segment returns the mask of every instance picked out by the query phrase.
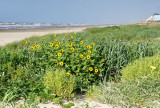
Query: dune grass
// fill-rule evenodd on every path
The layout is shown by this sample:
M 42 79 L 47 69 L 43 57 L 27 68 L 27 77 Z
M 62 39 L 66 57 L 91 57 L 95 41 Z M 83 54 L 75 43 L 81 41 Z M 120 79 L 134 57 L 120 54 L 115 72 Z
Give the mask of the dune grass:
M 141 80 L 135 80 L 124 82 L 117 82 L 119 83 L 111 82 L 105 83 L 97 85 L 92 86 L 90 90 L 88 90 L 87 95 L 87 97 L 91 99 L 105 104 L 109 104 L 124 108 L 143 108 L 141 107 L 150 108 L 159 108 L 160 106 L 160 92 L 159 94 L 160 86 L 160 79 L 156 79 L 144 78 Z
M 100 38 L 107 38 L 121 40 L 135 41 L 136 40 L 140 41 L 142 40 L 146 40 L 158 37 L 160 36 L 160 26 L 156 26 L 150 27 L 146 26 L 134 25 L 127 25 L 123 26 L 115 26 L 111 27 L 97 28 L 92 28 L 85 31 L 90 34 L 89 36 L 87 35 L 89 37 L 98 37 L 96 36 L 98 33 L 99 37 Z

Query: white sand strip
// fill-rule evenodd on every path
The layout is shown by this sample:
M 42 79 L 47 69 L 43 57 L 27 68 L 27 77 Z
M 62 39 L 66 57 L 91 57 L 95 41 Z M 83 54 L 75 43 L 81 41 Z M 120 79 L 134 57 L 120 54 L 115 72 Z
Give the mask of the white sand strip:
M 41 35 L 56 33 L 54 34 L 62 33 L 77 32 L 79 32 L 87 28 L 88 27 L 68 27 L 64 28 L 60 28 L 44 29 L 34 29 L 30 30 L 32 29 L 28 30 L 14 30 L 0 31 L 0 46 L 3 46 L 7 44 L 15 41 L 19 41 L 32 36 L 43 36 Z

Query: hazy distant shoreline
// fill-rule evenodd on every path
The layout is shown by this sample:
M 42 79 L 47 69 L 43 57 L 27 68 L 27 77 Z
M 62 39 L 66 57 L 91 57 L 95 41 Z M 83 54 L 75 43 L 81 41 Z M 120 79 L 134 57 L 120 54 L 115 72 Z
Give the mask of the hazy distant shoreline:
M 110 24 L 106 25 L 105 24 L 103 25 L 91 25 L 79 26 L 75 26 L 61 27 L 51 27 L 37 28 L 32 28 L 28 29 L 30 28 L 26 29 L 0 29 L 0 32 L 25 32 L 28 31 L 26 32 L 39 31 L 44 31 L 57 30 L 68 28 L 76 28 L 87 27 L 85 28 L 92 27 L 101 27 L 110 26 L 114 26 L 112 25 L 108 25 Z
M 57 28 L 72 27 L 76 27 L 91 26 L 96 24 L 72 24 L 58 23 L 26 23 L 18 22 L 20 23 L 16 22 L 0 22 L 0 30 L 18 30 L 33 29 L 42 29 Z
M 86 27 L 90 27 L 88 26 L 77 26 L 73 27 L 49 27 L 41 28 L 37 28 L 23 29 L 0 29 L 0 32 L 25 32 L 28 31 L 26 32 L 39 31 L 45 31 L 56 30 L 57 29 L 58 30 L 68 28 L 77 28 Z

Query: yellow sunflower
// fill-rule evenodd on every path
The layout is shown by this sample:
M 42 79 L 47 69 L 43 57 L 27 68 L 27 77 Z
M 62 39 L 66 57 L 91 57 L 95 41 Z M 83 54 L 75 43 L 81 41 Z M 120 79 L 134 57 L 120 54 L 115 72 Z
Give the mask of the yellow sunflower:
M 83 54 L 80 54 L 80 58 L 83 58 L 84 57 Z
M 62 53 L 58 53 L 58 57 L 62 56 Z
M 87 59 L 90 59 L 90 55 L 87 55 Z
M 92 46 L 95 46 L 95 43 L 92 42 Z
M 68 72 L 65 74 L 68 76 L 70 76 L 70 73 Z
M 61 53 L 62 52 L 65 50 L 61 49 Z
M 74 49 L 75 48 L 71 47 L 71 51 L 74 51 Z
M 60 47 L 58 46 L 60 45 L 55 45 L 56 48 Z
M 80 41 L 80 44 L 83 44 L 83 41 Z
M 98 69 L 95 69 L 95 73 L 99 72 L 98 71 Z
M 55 39 L 55 42 L 57 42 L 57 39 Z
M 34 48 L 35 47 L 38 45 L 34 44 Z
M 103 59 L 100 60 L 104 61 L 104 57 Z
M 69 43 L 70 47 L 72 47 L 72 43 Z
M 91 53 L 91 50 L 88 50 L 88 53 Z
M 76 36 L 76 33 L 73 34 Z
M 53 43 L 50 43 L 51 48 L 53 45 Z
M 70 34 L 70 38 L 73 38 L 72 34 L 71 36 Z
M 58 63 L 62 66 L 63 66 L 63 62 Z
M 60 45 L 60 41 L 58 41 L 59 46 Z
M 66 36 L 68 36 L 67 32 L 65 35 Z
M 24 44 L 27 44 L 27 40 L 24 40 Z
M 93 68 L 91 67 L 88 68 L 90 69 L 88 70 L 93 71 Z
M 34 50 L 34 47 L 31 47 L 32 50 Z
M 41 46 L 38 45 L 35 47 L 39 48 Z
M 56 37 L 56 34 L 54 34 L 54 37 Z
M 87 48 L 90 49 L 92 47 L 89 45 L 87 45 Z

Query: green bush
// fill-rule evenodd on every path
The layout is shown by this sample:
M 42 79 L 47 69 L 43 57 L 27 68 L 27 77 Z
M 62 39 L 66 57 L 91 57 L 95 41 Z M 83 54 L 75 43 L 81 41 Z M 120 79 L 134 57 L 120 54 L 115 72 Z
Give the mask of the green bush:
M 49 69 L 48 71 L 47 69 L 45 76 L 44 74 L 43 82 L 46 87 L 48 87 L 53 90 L 56 95 L 64 98 L 68 98 L 69 99 L 73 97 L 74 95 L 73 91 L 75 90 L 76 84 L 76 80 L 74 75 L 68 73 L 63 69 L 59 69 L 53 70 L 55 69 Z
M 154 79 L 160 78 L 160 58 L 159 60 L 160 55 L 158 54 L 156 54 L 156 55 L 152 57 L 148 57 L 136 60 L 132 63 L 128 64 L 124 69 L 123 68 L 121 72 L 122 76 L 121 78 L 124 80 L 130 80 L 141 79 L 145 77 L 145 78 L 149 78 Z

